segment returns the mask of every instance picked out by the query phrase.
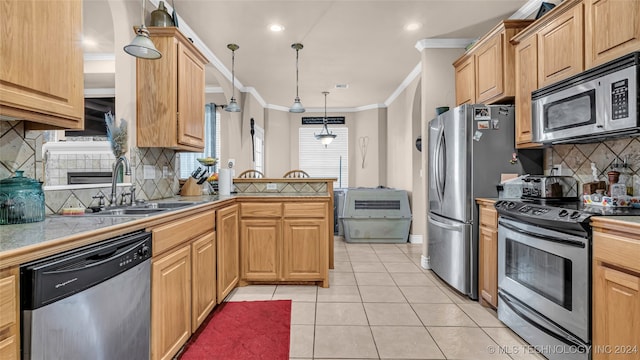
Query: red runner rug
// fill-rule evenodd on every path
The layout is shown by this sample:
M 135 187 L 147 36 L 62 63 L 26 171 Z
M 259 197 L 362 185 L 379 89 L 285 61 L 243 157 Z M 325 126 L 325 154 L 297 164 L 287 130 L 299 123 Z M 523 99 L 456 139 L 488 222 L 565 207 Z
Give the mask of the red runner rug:
M 182 360 L 213 360 L 217 359 L 232 360 L 248 360 L 252 359 L 289 360 L 291 305 L 291 300 L 270 301 L 228 302 L 218 305 L 208 319 L 192 337 L 187 344 L 180 358 Z

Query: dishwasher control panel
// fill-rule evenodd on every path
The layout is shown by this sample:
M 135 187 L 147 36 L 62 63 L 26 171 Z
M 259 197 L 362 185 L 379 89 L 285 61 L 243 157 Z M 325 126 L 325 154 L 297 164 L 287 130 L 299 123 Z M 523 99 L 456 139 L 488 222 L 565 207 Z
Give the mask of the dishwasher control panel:
M 125 235 L 93 244 L 32 262 L 21 266 L 21 306 L 23 310 L 28 309 L 33 310 L 72 295 L 116 276 L 139 265 L 144 262 L 150 260 L 152 243 L 151 234 L 142 231 Z

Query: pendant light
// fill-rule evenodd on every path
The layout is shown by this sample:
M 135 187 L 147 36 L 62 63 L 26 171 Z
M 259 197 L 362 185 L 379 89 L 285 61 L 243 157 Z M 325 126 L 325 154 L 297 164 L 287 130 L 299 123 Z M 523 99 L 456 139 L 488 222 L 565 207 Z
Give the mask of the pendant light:
M 303 106 L 300 101 L 298 90 L 298 66 L 299 52 L 303 47 L 304 46 L 300 43 L 295 43 L 291 45 L 291 47 L 296 50 L 296 96 L 293 104 L 289 110 L 289 112 L 296 113 L 303 113 L 305 112 L 305 108 Z
M 235 91 L 235 75 L 234 71 L 235 63 L 235 51 L 239 49 L 239 46 L 236 44 L 228 44 L 226 47 L 232 51 L 232 96 L 229 104 L 225 107 L 225 111 L 230 112 L 242 112 L 236 100 L 234 95 Z
M 149 37 L 149 33 L 145 25 L 144 17 L 146 8 L 145 6 L 146 0 L 142 0 L 142 24 L 136 31 L 137 34 L 130 44 L 125 46 L 123 49 L 126 53 L 138 58 L 149 59 L 158 59 L 162 57 L 162 55 L 156 48 L 153 42 Z
M 324 95 L 324 107 L 323 128 L 319 134 L 314 133 L 314 137 L 318 140 L 320 140 L 322 144 L 326 147 L 338 136 L 332 133 L 328 130 L 327 123 L 328 123 L 327 116 L 327 107 L 326 102 L 327 96 L 330 92 L 325 91 L 321 93 Z

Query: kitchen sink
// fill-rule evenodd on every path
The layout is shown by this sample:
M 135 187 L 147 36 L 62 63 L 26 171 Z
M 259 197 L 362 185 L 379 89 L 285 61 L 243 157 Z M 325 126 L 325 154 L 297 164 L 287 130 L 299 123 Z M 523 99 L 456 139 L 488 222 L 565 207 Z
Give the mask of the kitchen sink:
M 147 216 L 155 214 L 161 212 L 165 211 L 168 209 L 152 208 L 136 208 L 130 207 L 132 208 L 125 208 L 107 209 L 99 212 L 91 213 L 87 215 L 94 216 Z
M 175 210 L 200 203 L 199 202 L 181 201 L 176 201 L 174 202 L 151 202 L 128 206 L 124 206 L 113 208 L 107 208 L 98 212 L 88 213 L 85 215 L 92 216 L 138 216 L 143 217 L 152 215 L 167 211 Z
M 181 207 L 188 206 L 196 204 L 196 202 L 180 201 L 176 202 L 169 202 L 155 203 L 151 203 L 150 205 L 151 208 L 166 209 L 178 208 Z

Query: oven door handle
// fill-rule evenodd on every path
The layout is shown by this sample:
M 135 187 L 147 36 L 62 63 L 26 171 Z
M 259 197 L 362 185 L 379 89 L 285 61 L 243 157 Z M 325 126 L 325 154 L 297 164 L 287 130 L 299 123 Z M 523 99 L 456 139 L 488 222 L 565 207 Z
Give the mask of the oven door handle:
M 546 235 L 542 236 L 539 234 L 533 232 L 520 229 L 514 226 L 501 221 L 499 221 L 499 225 L 504 227 L 512 231 L 523 234 L 527 236 L 534 237 L 534 238 L 551 242 L 558 243 L 581 248 L 585 248 L 586 244 L 584 242 L 556 237 L 550 235 Z
M 561 342 L 573 346 L 577 349 L 582 349 L 586 346 L 579 342 L 571 335 L 545 319 L 540 317 L 541 321 L 547 322 L 548 327 L 536 321 L 531 317 L 527 315 L 527 309 L 517 305 L 511 298 L 511 297 L 504 293 L 499 291 L 498 296 L 510 310 L 514 312 L 525 321 L 539 330 Z M 550 327 L 557 331 L 554 331 L 548 328 Z

